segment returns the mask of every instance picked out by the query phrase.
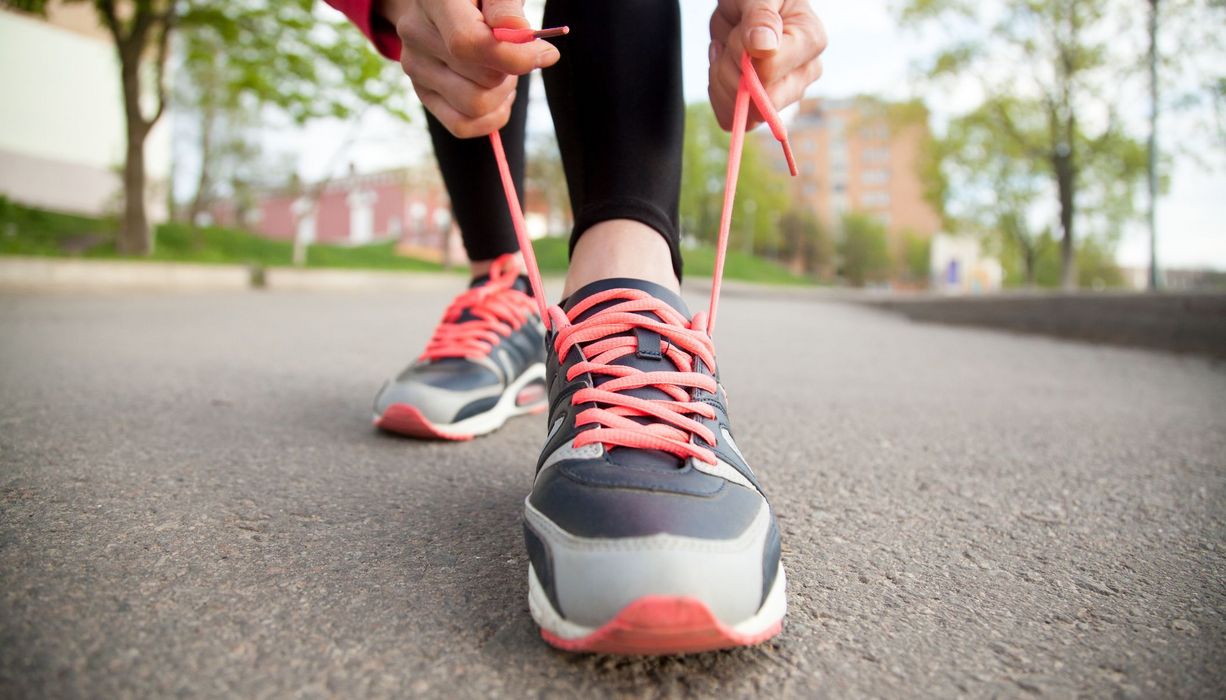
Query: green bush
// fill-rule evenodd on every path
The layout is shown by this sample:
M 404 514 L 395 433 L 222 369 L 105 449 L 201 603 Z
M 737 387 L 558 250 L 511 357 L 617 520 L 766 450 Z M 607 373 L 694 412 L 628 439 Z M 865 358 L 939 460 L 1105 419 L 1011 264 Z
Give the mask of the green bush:
M 869 283 L 876 283 L 888 280 L 893 266 L 884 225 L 872 217 L 857 213 L 849 213 L 843 219 L 843 235 L 840 245 L 843 275 L 850 284 L 859 287 Z

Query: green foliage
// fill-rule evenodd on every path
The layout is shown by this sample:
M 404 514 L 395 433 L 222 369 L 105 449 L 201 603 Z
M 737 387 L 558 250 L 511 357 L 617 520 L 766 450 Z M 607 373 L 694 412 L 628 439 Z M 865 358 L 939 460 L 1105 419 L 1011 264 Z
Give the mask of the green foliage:
M 321 117 L 350 118 L 371 105 L 379 105 L 389 113 L 408 120 L 409 92 L 397 68 L 377 55 L 363 36 L 347 22 L 327 21 L 316 15 L 316 0 L 144 0 L 122 4 L 107 0 L 74 0 L 93 4 L 100 24 L 111 33 L 122 68 L 130 163 L 125 164 L 125 214 L 121 229 L 121 248 L 134 252 L 148 252 L 151 243 L 144 209 L 145 179 L 143 169 L 131 166 L 143 159 L 144 138 L 164 112 L 168 99 L 165 79 L 168 49 L 175 42 L 183 48 L 182 74 L 189 86 L 180 96 L 185 110 L 201 114 L 203 163 L 197 206 L 204 200 L 211 177 L 208 170 L 219 162 L 210 148 L 234 149 L 235 140 L 209 139 L 218 114 L 231 116 L 222 122 L 238 123 L 233 114 L 262 115 L 265 108 L 274 107 L 298 123 Z M 28 12 L 45 13 L 46 0 L 2 0 L 7 5 Z M 151 114 L 142 114 L 140 101 L 149 74 L 157 96 Z
M 1040 197 L 1049 198 L 1057 211 L 1060 236 L 1074 244 L 1079 240 L 1075 232 L 1087 230 L 1108 242 L 1137 211 L 1134 197 L 1145 176 L 1144 147 L 1123 132 L 1115 113 L 1123 94 L 1117 85 L 1130 76 L 1131 61 L 1119 51 L 1118 30 L 1129 25 L 1130 7 L 1114 0 L 1000 0 L 991 4 L 947 0 L 903 0 L 898 6 L 904 25 L 939 27 L 947 33 L 947 43 L 929 62 L 929 76 L 938 83 L 947 79 L 976 80 L 985 97 L 983 104 L 954 121 L 945 140 L 938 149 L 947 186 L 940 195 L 950 227 L 1002 232 L 1034 262 L 1034 235 L 1028 225 Z M 1072 257 L 1064 264 L 1066 286 L 1076 282 Z M 1004 66 L 1017 66 L 1018 70 L 1000 70 Z
M 86 254 L 92 249 L 100 245 L 108 245 L 113 249 L 117 222 L 113 219 L 101 219 L 44 211 L 19 205 L 0 195 L 0 253 L 12 255 L 51 255 Z
M 320 117 L 350 118 L 369 105 L 376 105 L 408 121 L 409 93 L 398 67 L 379 56 L 361 33 L 348 22 L 323 20 L 316 12 L 316 0 L 186 0 L 178 29 L 183 47 L 185 76 L 198 87 L 197 101 L 224 109 L 274 106 L 299 124 Z
M 706 243 L 714 243 L 717 237 L 727 163 L 729 137 L 719 126 L 708 104 L 704 102 L 687 106 L 680 207 L 683 231 Z M 778 221 L 779 212 L 787 211 L 790 204 L 790 185 L 785 177 L 772 167 L 759 139 L 751 136 L 745 140 L 734 206 L 730 248 L 760 253 L 777 250 L 780 244 Z
M 911 283 L 926 286 L 930 276 L 931 238 L 912 232 L 905 232 L 902 237 L 902 276 Z
M 724 270 L 726 279 L 766 284 L 793 285 L 805 285 L 812 284 L 811 280 L 795 275 L 776 263 L 737 251 L 728 251 Z M 564 274 L 568 267 L 568 239 L 564 237 L 547 237 L 534 241 L 533 247 L 540 269 L 547 274 Z M 683 249 L 685 279 L 690 280 L 709 278 L 714 268 L 715 248 L 708 246 Z
M 65 257 L 120 258 L 115 246 L 116 222 L 112 219 L 100 219 L 48 212 L 19 205 L 0 196 L 0 254 Z M 204 227 L 195 231 L 185 223 L 171 222 L 158 227 L 159 247 L 149 259 L 179 262 L 257 265 L 267 267 L 282 267 L 292 265 L 292 244 L 287 241 L 270 240 L 245 231 L 219 227 Z M 309 267 L 418 271 L 442 271 L 441 264 L 396 255 L 392 242 L 353 247 L 311 245 L 307 263 Z M 733 251 L 729 253 L 725 266 L 725 278 L 769 284 L 810 284 L 808 280 L 794 275 L 772 262 Z M 568 240 L 564 238 L 545 238 L 535 242 L 534 247 L 541 269 L 547 273 L 564 273 L 568 265 Z M 687 275 L 692 278 L 710 276 L 714 264 L 714 250 L 708 246 L 685 251 Z
M 1006 243 L 1001 252 L 1001 260 L 1005 275 L 1004 284 L 1009 287 L 1024 286 L 1053 289 L 1061 286 L 1061 257 L 1059 241 L 1047 230 L 1035 236 L 1033 243 L 1033 279 L 1028 280 L 1021 252 L 1017 250 L 1014 244 Z M 1097 289 L 1120 288 L 1125 284 L 1122 272 L 1115 262 L 1109 248 L 1096 239 L 1086 239 L 1078 246 L 1078 283 L 1081 288 Z
M 889 279 L 893 264 L 885 227 L 876 219 L 868 215 L 857 213 L 848 213 L 842 221 L 843 235 L 839 248 L 842 261 L 842 275 L 851 285 L 859 287 L 869 283 L 880 283 Z
M 820 277 L 829 277 L 833 270 L 835 250 L 834 241 L 812 210 L 793 209 L 784 214 L 779 223 L 782 257 L 808 274 Z

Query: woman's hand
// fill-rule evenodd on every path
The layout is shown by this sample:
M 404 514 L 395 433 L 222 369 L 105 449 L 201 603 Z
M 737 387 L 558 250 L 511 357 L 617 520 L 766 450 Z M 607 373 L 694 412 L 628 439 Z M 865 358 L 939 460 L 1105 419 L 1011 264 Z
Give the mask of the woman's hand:
M 828 44 L 824 28 L 807 0 L 720 0 L 710 22 L 711 43 L 709 53 L 709 97 L 719 123 L 725 130 L 730 130 L 740 73 L 740 56 L 746 49 L 754 61 L 755 69 L 775 107 L 781 109 L 799 100 L 807 87 L 818 79 L 822 72 L 820 56 Z M 763 121 L 761 115 L 751 106 L 749 128 Z
M 494 38 L 491 27 L 525 28 L 529 25 L 523 14 L 522 0 L 485 0 L 480 9 L 476 0 L 377 0 L 376 11 L 393 24 L 402 43 L 401 63 L 423 105 L 456 137 L 467 138 L 489 134 L 507 124 L 515 97 L 518 76 L 556 63 L 560 56 L 558 50 L 546 41 L 538 40 L 523 44 L 503 43 Z

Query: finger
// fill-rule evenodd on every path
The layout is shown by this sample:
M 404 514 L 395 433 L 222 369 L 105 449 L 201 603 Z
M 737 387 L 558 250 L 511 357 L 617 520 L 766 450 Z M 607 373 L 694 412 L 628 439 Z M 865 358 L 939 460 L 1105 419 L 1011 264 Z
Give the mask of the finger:
M 516 89 L 517 76 L 505 76 L 502 83 L 492 88 L 487 89 L 465 78 L 434 57 L 424 56 L 414 60 L 414 72 L 410 74 L 411 78 L 426 89 L 440 94 L 449 105 L 465 116 L 472 118 L 481 117 L 498 109 L 509 94 Z
M 722 130 L 730 132 L 732 119 L 733 105 L 727 101 L 725 97 L 719 94 L 719 88 L 713 83 L 708 85 L 708 94 L 716 120 Z
M 479 85 L 486 88 L 492 88 L 503 83 L 508 74 L 479 65 L 460 61 L 450 57 L 440 35 L 425 19 L 414 23 L 403 23 L 397 28 L 402 40 L 402 65 L 406 55 L 435 57 L 447 64 L 450 69 Z M 409 73 L 407 64 L 404 72 Z
M 764 85 L 780 80 L 806 65 L 819 56 L 824 47 L 824 34 L 814 16 L 814 24 L 787 27 L 780 48 L 774 54 L 766 58 L 755 58 L 753 62 L 756 72 Z M 740 57 L 745 49 L 744 44 L 745 36 L 740 26 L 730 34 L 724 58 L 721 62 L 720 80 L 734 84 L 740 78 Z
M 495 39 L 481 12 L 467 3 L 441 3 L 434 21 L 445 50 L 445 61 L 450 64 L 457 61 L 480 66 L 509 74 L 523 75 L 537 68 L 553 65 L 560 57 L 558 50 L 546 41 L 538 40 L 523 44 L 501 42 Z
M 711 38 L 725 44 L 729 34 L 735 26 L 717 9 L 712 15 L 709 25 L 709 30 Z
M 772 104 L 777 110 L 781 110 L 800 100 L 809 86 L 821 77 L 822 71 L 822 64 L 820 59 L 815 59 L 801 69 L 792 72 L 782 80 L 770 85 L 764 86 Z
M 491 27 L 510 28 L 520 29 L 529 28 L 530 24 L 524 15 L 522 0 L 484 0 L 482 9 L 486 24 Z
M 486 135 L 503 127 L 509 119 L 515 96 L 514 90 L 499 108 L 493 112 L 478 118 L 470 118 L 460 113 L 448 104 L 439 93 L 425 89 L 421 89 L 416 91 L 424 106 L 457 138 L 471 138 Z
M 731 85 L 711 78 L 709 82 L 708 93 L 716 118 L 722 129 L 730 132 L 735 110 L 735 103 L 739 83 Z M 751 129 L 763 121 L 761 115 L 751 101 L 747 124 L 747 128 Z
M 779 11 L 780 0 L 751 0 L 744 4 L 740 25 L 745 47 L 753 58 L 763 59 L 771 57 L 780 47 L 784 30 L 784 23 Z

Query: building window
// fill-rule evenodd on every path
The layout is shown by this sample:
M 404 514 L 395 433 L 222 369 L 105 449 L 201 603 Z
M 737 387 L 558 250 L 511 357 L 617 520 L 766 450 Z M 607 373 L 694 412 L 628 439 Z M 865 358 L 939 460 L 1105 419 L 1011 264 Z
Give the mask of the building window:
M 882 185 L 889 183 L 889 172 L 885 170 L 866 170 L 861 173 L 861 182 L 866 185 Z
M 888 207 L 890 203 L 890 196 L 888 192 L 876 191 L 870 191 L 864 193 L 861 198 L 861 204 L 867 207 Z
M 883 148 L 865 148 L 860 155 L 863 162 L 876 164 L 887 163 L 890 158 L 890 153 L 889 149 Z
M 889 129 L 887 124 L 869 124 L 860 129 L 860 136 L 863 140 L 870 141 L 885 141 L 889 139 Z

